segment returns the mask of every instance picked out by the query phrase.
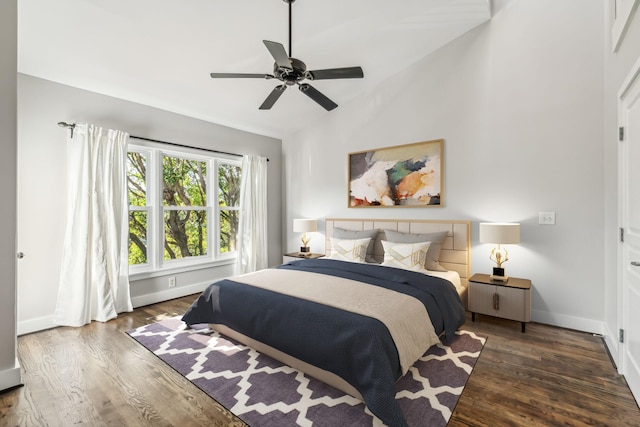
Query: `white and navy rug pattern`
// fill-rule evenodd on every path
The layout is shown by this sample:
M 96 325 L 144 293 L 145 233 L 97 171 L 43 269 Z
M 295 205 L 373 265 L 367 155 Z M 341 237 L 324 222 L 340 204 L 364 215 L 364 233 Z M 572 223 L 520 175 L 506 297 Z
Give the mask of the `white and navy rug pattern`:
M 129 335 L 193 383 L 252 427 L 291 426 L 383 426 L 382 422 L 373 415 L 361 401 L 258 352 L 204 327 L 190 330 L 179 318 L 170 318 L 129 331 Z M 446 426 L 487 338 L 460 329 L 453 340 L 435 345 L 398 381 L 396 397 L 410 426 Z

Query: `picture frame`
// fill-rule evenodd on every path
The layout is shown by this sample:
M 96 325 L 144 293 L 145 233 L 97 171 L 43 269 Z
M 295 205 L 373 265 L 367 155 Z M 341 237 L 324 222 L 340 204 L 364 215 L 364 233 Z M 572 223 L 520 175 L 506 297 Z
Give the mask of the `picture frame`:
M 433 140 L 402 145 L 348 153 L 348 208 L 381 207 L 443 207 L 443 176 L 444 154 L 444 139 Z

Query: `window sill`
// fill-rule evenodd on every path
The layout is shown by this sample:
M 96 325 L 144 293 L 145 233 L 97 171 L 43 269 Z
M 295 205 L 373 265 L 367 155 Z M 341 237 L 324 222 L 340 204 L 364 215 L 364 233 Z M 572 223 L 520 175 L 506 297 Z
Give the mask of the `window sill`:
M 131 272 L 129 274 L 129 278 L 130 282 L 152 278 L 165 276 L 198 270 L 213 268 L 235 264 L 236 260 L 235 258 L 227 258 L 204 263 L 200 262 L 196 263 L 182 263 L 178 266 L 171 266 L 156 270 L 151 270 Z

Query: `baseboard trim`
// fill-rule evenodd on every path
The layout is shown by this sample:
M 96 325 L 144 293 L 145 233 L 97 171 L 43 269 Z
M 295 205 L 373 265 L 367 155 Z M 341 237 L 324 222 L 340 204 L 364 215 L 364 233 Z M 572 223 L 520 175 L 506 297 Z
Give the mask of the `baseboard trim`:
M 532 320 L 536 322 L 560 327 L 570 329 L 601 335 L 605 335 L 605 326 L 603 322 L 589 319 L 547 312 L 536 310 L 532 310 Z
M 618 373 L 622 374 L 620 367 L 620 345 L 617 339 L 617 335 L 612 333 L 607 324 L 605 322 L 604 327 L 605 331 L 604 336 L 604 342 L 610 357 Z
M 17 322 L 17 335 L 20 336 L 32 333 L 54 328 L 59 326 L 54 323 L 54 315 L 39 318 L 31 319 Z
M 132 304 L 134 308 L 140 307 L 153 304 L 202 292 L 212 282 L 209 281 L 186 286 L 178 287 L 149 294 L 132 297 Z M 60 326 L 54 323 L 54 315 L 37 318 L 17 322 L 17 335 L 20 336 L 45 330 L 54 328 Z
M 149 294 L 137 296 L 131 298 L 133 307 L 136 308 L 178 298 L 202 292 L 212 281 L 208 281 L 191 285 L 178 287 Z
M 20 365 L 17 357 L 15 363 L 16 367 L 8 370 L 0 371 L 0 392 L 3 391 L 18 387 L 23 385 L 22 381 Z

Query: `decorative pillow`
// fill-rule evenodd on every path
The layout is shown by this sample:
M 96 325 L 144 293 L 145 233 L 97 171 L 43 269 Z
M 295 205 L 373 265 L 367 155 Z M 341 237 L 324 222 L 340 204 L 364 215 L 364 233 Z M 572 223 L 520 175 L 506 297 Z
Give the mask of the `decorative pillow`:
M 439 259 L 442 243 L 448 234 L 448 231 L 429 233 L 419 234 L 403 233 L 392 230 L 385 230 L 386 240 L 390 242 L 401 243 L 406 243 L 431 242 L 431 244 L 428 251 L 425 265 L 428 270 L 439 271 L 448 271 L 439 264 Z
M 333 237 L 340 239 L 358 239 L 369 238 L 371 239 L 367 248 L 366 258 L 366 262 L 373 263 L 377 262 L 373 256 L 374 250 L 374 243 L 375 239 L 379 232 L 379 229 L 366 230 L 360 231 L 348 230 L 340 228 L 334 228 Z
M 408 270 L 425 272 L 425 261 L 431 242 L 409 243 L 395 243 L 382 240 L 382 244 L 385 252 L 384 260 L 382 264 L 384 266 L 389 266 Z
M 340 239 L 333 237 L 331 239 L 331 252 L 328 258 L 338 260 L 362 263 L 365 263 L 367 246 L 369 245 L 371 238 L 355 239 Z

